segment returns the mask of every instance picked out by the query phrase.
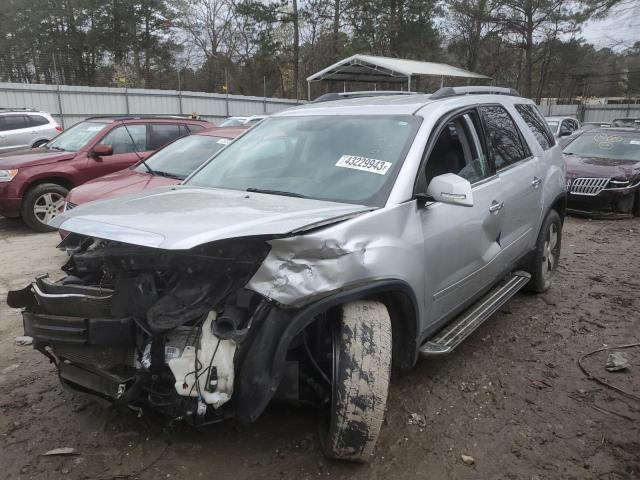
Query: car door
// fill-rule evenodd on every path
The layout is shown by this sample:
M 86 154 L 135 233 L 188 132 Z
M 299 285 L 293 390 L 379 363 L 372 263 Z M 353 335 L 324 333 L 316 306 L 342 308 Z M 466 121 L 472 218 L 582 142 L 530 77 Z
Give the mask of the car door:
M 98 141 L 96 145 L 111 145 L 113 149 L 113 154 L 108 156 L 95 156 L 90 152 L 88 156 L 86 172 L 85 173 L 85 181 L 127 168 L 139 162 L 140 158 L 144 158 L 151 153 L 147 146 L 148 141 L 147 124 L 124 124 L 115 127 L 105 134 L 103 138 Z
M 0 155 L 7 150 L 8 145 L 8 141 L 6 135 L 7 128 L 5 125 L 5 120 L 6 115 L 0 115 Z
M 481 133 L 479 118 L 475 110 L 469 110 L 445 120 L 441 129 L 435 132 L 418 185 L 421 181 L 426 185 L 436 176 L 448 173 L 454 173 L 468 180 L 472 185 L 473 203 L 471 207 L 429 201 L 419 213 L 424 237 L 426 265 L 425 270 L 425 307 L 430 323 L 440 322 L 454 315 L 495 281 L 498 261 L 501 251 L 500 237 L 504 221 L 504 212 L 496 206 L 502 202 L 502 179 L 496 175 L 485 149 Z
M 563 148 L 571 142 L 575 136 L 575 133 L 577 129 L 577 123 L 570 119 L 565 119 L 560 123 L 559 130 L 558 142 L 562 148 Z
M 478 107 L 483 123 L 487 145 L 498 176 L 501 181 L 501 200 L 504 213 L 504 224 L 499 242 L 503 250 L 501 258 L 501 272 L 505 271 L 512 267 L 513 263 L 530 248 L 537 234 L 536 228 L 542 203 L 542 182 L 541 161 L 539 157 L 533 155 L 514 119 L 504 105 L 492 104 Z
M 30 147 L 33 130 L 29 124 L 26 116 L 21 114 L 7 114 L 4 118 L 4 129 L 3 136 L 5 139 L 6 144 L 5 151 L 18 150 Z

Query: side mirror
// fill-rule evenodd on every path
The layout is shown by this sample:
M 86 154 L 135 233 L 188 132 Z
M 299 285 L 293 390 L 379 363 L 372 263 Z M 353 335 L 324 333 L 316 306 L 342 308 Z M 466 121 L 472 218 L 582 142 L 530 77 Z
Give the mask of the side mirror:
M 570 130 L 566 129 L 562 129 L 559 134 L 560 137 L 564 137 L 569 136 L 573 133 Z
M 453 173 L 447 173 L 433 178 L 429 184 L 426 192 L 433 200 L 444 203 L 465 206 L 473 206 L 473 201 L 471 185 L 469 181 Z
M 92 151 L 92 156 L 98 158 L 96 157 L 110 156 L 114 154 L 114 153 L 112 145 L 103 144 L 99 144 L 94 147 Z

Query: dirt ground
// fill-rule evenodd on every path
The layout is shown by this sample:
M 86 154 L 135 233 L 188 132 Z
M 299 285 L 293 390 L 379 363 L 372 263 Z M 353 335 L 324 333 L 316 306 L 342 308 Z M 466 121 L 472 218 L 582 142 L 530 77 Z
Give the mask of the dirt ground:
M 540 297 L 520 293 L 448 358 L 420 362 L 410 373 L 393 377 L 386 416 L 375 458 L 366 466 L 327 461 L 321 454 L 315 434 L 316 424 L 312 410 L 274 404 L 254 426 L 240 427 L 229 421 L 200 432 L 184 427 L 165 429 L 157 417 L 106 409 L 83 396 L 62 389 L 48 360 L 30 347 L 15 346 L 14 337 L 22 334 L 20 312 L 8 308 L 4 302 L 7 289 L 24 286 L 34 275 L 48 271 L 55 275 L 65 256 L 55 249 L 56 234 L 30 234 L 19 222 L 0 218 L 0 477 L 8 479 L 127 479 L 140 478 L 293 479 L 326 477 L 350 479 L 640 479 L 640 402 L 590 380 L 578 367 L 578 358 L 601 347 L 640 342 L 640 220 L 597 221 L 569 218 L 565 226 L 561 265 L 552 290 Z M 584 367 L 592 374 L 640 397 L 640 347 L 624 349 L 632 365 L 625 371 L 610 374 L 604 370 L 607 350 L 584 359 Z M 47 458 L 41 454 L 58 447 L 75 447 L 77 455 Z M 462 454 L 473 457 L 474 464 L 464 464 Z

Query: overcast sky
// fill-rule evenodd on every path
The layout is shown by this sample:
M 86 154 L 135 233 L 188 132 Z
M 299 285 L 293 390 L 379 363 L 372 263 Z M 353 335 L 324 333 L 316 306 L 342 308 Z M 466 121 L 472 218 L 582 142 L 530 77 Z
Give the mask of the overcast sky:
M 619 48 L 631 47 L 635 42 L 640 42 L 640 1 L 632 1 L 620 8 L 616 9 L 604 20 L 587 22 L 582 29 L 581 36 L 585 38 L 588 42 L 600 47 L 609 47 L 616 46 Z

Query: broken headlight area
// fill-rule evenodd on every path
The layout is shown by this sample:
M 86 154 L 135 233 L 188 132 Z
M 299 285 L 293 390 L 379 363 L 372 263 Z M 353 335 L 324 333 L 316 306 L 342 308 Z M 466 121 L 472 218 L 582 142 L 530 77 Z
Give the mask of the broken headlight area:
M 241 345 L 247 338 L 253 322 L 267 310 L 267 301 L 257 294 L 243 288 L 267 255 L 269 247 L 265 241 L 253 239 L 217 242 L 186 251 L 167 251 L 90 238 L 85 238 L 78 244 L 63 269 L 67 276 L 55 282 L 43 275 L 24 289 L 8 293 L 8 304 L 15 308 L 23 308 L 25 334 L 34 337 L 34 347 L 49 357 L 58 367 L 61 380 L 71 386 L 123 404 L 142 406 L 146 404 L 175 418 L 187 418 L 199 423 L 221 419 L 227 415 L 224 407 L 233 396 L 236 364 Z

